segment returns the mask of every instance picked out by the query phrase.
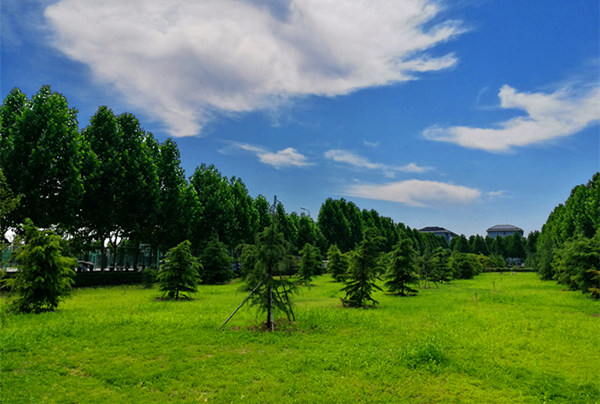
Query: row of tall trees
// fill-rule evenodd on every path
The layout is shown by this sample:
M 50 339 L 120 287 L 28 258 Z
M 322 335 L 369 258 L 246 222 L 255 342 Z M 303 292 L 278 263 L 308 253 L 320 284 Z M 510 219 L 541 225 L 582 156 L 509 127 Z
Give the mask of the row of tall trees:
M 188 179 L 181 165 L 179 149 L 173 140 L 158 142 L 151 133 L 144 131 L 135 117 L 127 113 L 116 115 L 106 106 L 101 106 L 82 130 L 78 129 L 77 110 L 69 106 L 64 96 L 51 90 L 49 86 L 44 86 L 30 100 L 19 89 L 12 89 L 1 106 L 0 169 L 3 195 L 2 234 L 9 228 L 16 228 L 28 217 L 39 227 L 52 229 L 69 240 L 76 250 L 104 248 L 107 241 L 114 249 L 123 239 L 133 244 L 143 242 L 163 251 L 190 239 L 192 251 L 199 254 L 211 240 L 218 240 L 232 251 L 238 244 L 252 242 L 255 235 L 272 223 L 270 204 L 262 195 L 252 199 L 242 179 L 225 177 L 212 165 L 201 164 Z M 325 248 L 325 241 L 315 223 L 305 215 L 289 214 L 280 203 L 276 211 L 286 238 L 292 241 L 296 253 L 306 242 Z M 8 201 L 18 202 L 8 209 Z
M 553 279 L 573 290 L 580 290 L 585 293 L 591 293 L 596 298 L 600 298 L 600 173 L 595 173 L 587 184 L 574 187 L 564 204 L 560 204 L 552 211 L 536 239 L 535 250 L 528 256 L 527 265 L 534 267 L 543 279 Z
M 401 240 L 410 239 L 417 255 L 426 261 L 440 249 L 466 254 L 498 255 L 508 257 L 524 257 L 527 242 L 520 238 L 506 240 L 463 236 L 453 239 L 450 248 L 442 237 L 421 233 L 372 210 L 360 210 L 353 202 L 328 198 L 320 208 L 316 222 L 306 214 L 288 213 L 279 201 L 274 206 L 262 195 L 252 198 L 241 178 L 223 176 L 214 165 L 201 164 L 188 178 L 181 165 L 180 153 L 175 142 L 169 139 L 161 143 L 143 129 L 136 117 L 127 113 L 117 115 L 106 106 L 100 107 L 83 129 L 79 129 L 76 109 L 69 106 L 65 97 L 45 86 L 29 100 L 19 89 L 12 89 L 0 107 L 1 129 L 0 185 L 3 194 L 2 229 L 15 228 L 28 217 L 40 228 L 51 228 L 69 241 L 73 252 L 117 247 L 121 243 L 134 246 L 144 243 L 164 252 L 186 240 L 190 240 L 190 249 L 195 255 L 209 257 L 202 252 L 208 248 L 233 254 L 238 246 L 254 243 L 257 235 L 276 222 L 293 255 L 310 255 L 304 261 L 311 262 L 326 255 L 329 247 L 336 244 L 342 254 L 357 249 L 368 234 L 381 238 L 381 252 L 390 253 Z M 214 276 L 206 273 L 206 279 L 225 280 L 230 274 Z M 103 261 L 102 266 L 116 265 L 116 252 L 111 263 Z M 306 271 L 313 264 L 302 264 Z

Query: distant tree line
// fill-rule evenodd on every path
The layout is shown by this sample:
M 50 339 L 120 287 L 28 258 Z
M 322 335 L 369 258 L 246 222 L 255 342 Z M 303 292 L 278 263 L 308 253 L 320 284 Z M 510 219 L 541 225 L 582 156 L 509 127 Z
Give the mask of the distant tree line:
M 587 184 L 574 187 L 565 203 L 557 206 L 550 214 L 540 233 L 536 235 L 535 249 L 528 256 L 527 265 L 534 267 L 543 279 L 549 280 L 553 279 L 572 290 L 579 290 L 585 293 L 590 293 L 595 299 L 600 299 L 600 173 L 595 173 Z

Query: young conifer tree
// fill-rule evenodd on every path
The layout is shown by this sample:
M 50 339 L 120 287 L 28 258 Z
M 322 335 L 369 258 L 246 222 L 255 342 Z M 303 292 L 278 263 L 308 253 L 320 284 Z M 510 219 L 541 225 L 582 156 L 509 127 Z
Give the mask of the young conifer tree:
M 283 274 L 287 272 L 290 258 L 283 235 L 272 225 L 265 228 L 265 230 L 257 235 L 255 245 L 244 248 L 243 262 L 252 264 L 252 268 L 246 268 L 246 282 L 245 289 L 253 292 L 251 296 L 251 304 L 256 305 L 260 311 L 267 313 L 266 329 L 270 330 L 274 329 L 274 312 L 279 311 L 285 313 L 290 321 L 295 319 L 292 308 L 291 294 L 295 289 L 295 284 L 288 278 L 284 278 Z
M 301 255 L 300 264 L 298 275 L 300 282 L 308 286 L 309 286 L 313 276 L 314 276 L 320 271 L 321 265 L 320 253 L 318 248 L 308 243 L 306 243 L 303 248 L 300 252 Z
M 417 294 L 419 291 L 409 286 L 409 284 L 417 283 L 419 279 L 416 273 L 417 269 L 417 253 L 412 247 L 412 242 L 409 238 L 401 240 L 397 245 L 395 249 L 389 254 L 387 271 L 386 275 L 387 281 L 385 285 L 390 293 L 398 294 L 403 296 Z
M 195 293 L 200 282 L 199 270 L 201 266 L 191 252 L 191 243 L 186 240 L 175 247 L 171 248 L 167 254 L 158 274 L 157 279 L 159 283 L 159 290 L 163 292 L 168 298 L 178 300 L 180 296 L 188 297 L 182 293 Z
M 327 254 L 327 270 L 332 276 L 336 282 L 342 282 L 346 279 L 348 270 L 348 263 L 346 258 L 335 244 L 332 244 L 329 248 Z
M 203 268 L 201 277 L 203 284 L 216 284 L 228 282 L 230 280 L 235 276 L 232 266 L 232 259 L 227 252 L 227 248 L 225 244 L 216 240 L 210 240 L 201 255 L 201 260 Z
M 25 243 L 18 249 L 16 258 L 20 265 L 15 278 L 8 280 L 7 284 L 10 288 L 12 293 L 16 295 L 10 306 L 11 309 L 20 312 L 32 312 L 37 313 L 45 311 L 53 311 L 58 305 L 61 299 L 70 293 L 73 283 L 74 271 L 77 261 L 73 258 L 63 256 L 60 237 L 50 231 L 38 230 L 30 219 L 25 219 L 23 226 Z
M 375 283 L 379 279 L 377 275 L 379 268 L 378 258 L 383 238 L 379 236 L 374 236 L 371 232 L 367 232 L 364 239 L 356 249 L 351 253 L 348 276 L 346 280 L 346 286 L 341 290 L 346 293 L 344 298 L 341 299 L 343 305 L 350 307 L 366 307 L 370 301 L 373 306 L 379 303 L 371 296 L 374 289 L 383 290 Z

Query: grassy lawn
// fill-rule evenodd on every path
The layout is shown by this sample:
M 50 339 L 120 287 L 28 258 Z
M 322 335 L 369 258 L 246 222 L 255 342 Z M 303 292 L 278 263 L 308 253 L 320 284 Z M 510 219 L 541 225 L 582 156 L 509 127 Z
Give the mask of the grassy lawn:
M 374 297 L 381 303 L 377 309 L 341 309 L 339 287 L 328 275 L 318 278 L 310 289 L 304 287 L 295 299 L 297 322 L 286 330 L 264 333 L 256 331 L 256 310 L 245 306 L 222 331 L 217 328 L 246 296 L 238 291 L 239 285 L 201 286 L 193 301 L 157 301 L 158 290 L 129 287 L 79 289 L 54 312 L 37 315 L 11 315 L 2 317 L 0 399 L 3 403 L 38 402 L 240 402 L 272 403 L 293 402 L 319 403 L 390 402 L 463 402 L 490 403 L 538 402 L 600 403 L 600 305 L 579 293 L 563 291 L 553 282 L 540 282 L 535 274 L 523 273 L 516 275 L 487 274 L 422 291 L 417 297 L 397 297 L 378 292 Z

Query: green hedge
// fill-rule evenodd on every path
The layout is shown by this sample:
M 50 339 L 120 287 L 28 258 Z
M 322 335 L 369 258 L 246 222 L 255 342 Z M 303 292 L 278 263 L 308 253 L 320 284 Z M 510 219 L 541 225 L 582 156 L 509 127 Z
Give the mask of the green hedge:
M 536 271 L 532 268 L 516 267 L 506 267 L 502 268 L 487 268 L 482 271 L 482 272 L 486 273 L 491 272 L 500 272 L 504 273 L 521 272 L 534 272 Z
M 94 272 L 77 272 L 74 279 L 75 282 L 74 287 L 99 287 L 104 286 L 127 285 L 142 284 L 143 280 L 143 276 L 141 271 L 116 271 L 112 272 L 106 271 L 96 271 Z M 16 272 L 9 272 L 4 274 L 4 278 L 15 276 Z M 5 290 L 4 282 L 0 282 L 0 289 Z
M 77 272 L 75 278 L 75 287 L 87 287 L 106 286 L 123 285 L 142 284 L 142 272 L 138 271 L 104 271 L 102 272 Z

